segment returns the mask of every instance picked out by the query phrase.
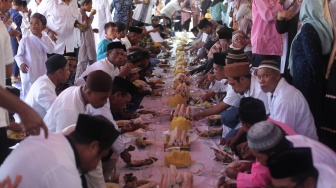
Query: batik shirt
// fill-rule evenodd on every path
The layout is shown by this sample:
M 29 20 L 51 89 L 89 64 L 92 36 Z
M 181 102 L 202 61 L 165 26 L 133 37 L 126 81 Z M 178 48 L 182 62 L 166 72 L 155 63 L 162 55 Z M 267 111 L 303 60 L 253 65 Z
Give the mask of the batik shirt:
M 116 22 L 121 22 L 127 25 L 128 25 L 130 16 L 130 10 L 132 10 L 132 0 L 113 0 L 110 6 L 111 9 L 114 9 L 114 14 L 113 21 Z

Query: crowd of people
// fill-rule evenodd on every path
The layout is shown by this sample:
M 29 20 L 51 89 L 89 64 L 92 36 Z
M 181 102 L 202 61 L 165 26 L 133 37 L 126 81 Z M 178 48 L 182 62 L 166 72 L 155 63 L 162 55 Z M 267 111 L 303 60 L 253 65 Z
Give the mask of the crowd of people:
M 152 73 L 151 68 L 158 63 L 157 55 L 163 50 L 170 50 L 168 43 L 163 40 L 158 41 L 152 34 L 156 34 L 163 39 L 174 37 L 175 33 L 183 30 L 192 32 L 196 38 L 186 50 L 195 56 L 190 66 L 205 61 L 202 65 L 186 73 L 187 76 L 201 75 L 198 86 L 210 89 L 201 98 L 206 101 L 224 93 L 225 97 L 214 106 L 193 115 L 192 119 L 197 120 L 213 115 L 220 114 L 223 126 L 221 144 L 229 146 L 234 150 L 246 150 L 246 158 L 254 161 L 226 169 L 227 176 L 237 180 L 237 187 L 265 187 L 269 185 L 280 187 L 291 185 L 305 187 L 333 187 L 336 174 L 336 117 L 336 66 L 334 62 L 336 55 L 336 32 L 334 23 L 336 19 L 336 0 L 212 0 L 112 0 L 109 4 L 108 0 L 30 0 L 0 0 L 0 107 L 0 147 L 0 187 L 105 187 L 106 174 L 110 173 L 116 162 L 114 155 L 119 156 L 126 163 L 130 162 L 132 147 L 127 148 L 119 135 L 134 130 L 138 127 L 118 128 L 115 119 L 130 119 L 136 117 L 129 104 L 150 93 L 142 88 L 138 88 L 132 83 L 139 79 L 145 81 Z M 29 137 L 23 140 L 13 151 L 9 148 L 13 144 L 8 140 L 7 130 L 14 132 L 25 132 Z

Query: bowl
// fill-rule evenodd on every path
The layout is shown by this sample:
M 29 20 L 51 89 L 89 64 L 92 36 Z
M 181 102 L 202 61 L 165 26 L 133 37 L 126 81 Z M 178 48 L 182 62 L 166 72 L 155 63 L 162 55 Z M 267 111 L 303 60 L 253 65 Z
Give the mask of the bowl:
M 204 169 L 204 165 L 201 163 L 194 163 L 190 165 L 189 168 L 190 173 L 194 175 L 201 175 L 203 173 Z
M 207 124 L 210 126 L 217 126 L 222 125 L 221 120 L 221 116 L 219 115 L 213 115 L 209 116 L 207 120 Z

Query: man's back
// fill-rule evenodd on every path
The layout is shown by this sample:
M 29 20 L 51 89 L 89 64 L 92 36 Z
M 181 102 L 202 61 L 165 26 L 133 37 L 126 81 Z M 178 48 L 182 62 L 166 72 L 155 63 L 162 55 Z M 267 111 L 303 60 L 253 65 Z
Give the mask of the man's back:
M 298 134 L 304 135 L 311 138 L 316 140 L 318 139 L 315 126 L 314 119 L 311 113 L 307 102 L 301 92 L 292 86 L 287 83 L 283 77 L 279 82 L 273 94 L 268 93 L 269 98 L 269 102 L 270 116 L 273 120 L 279 121 L 291 126 Z
M 81 93 L 81 87 L 73 86 L 63 91 L 56 99 L 51 107 L 48 111 L 43 120 L 47 126 L 50 132 L 58 132 L 71 125 L 76 123 L 79 114 L 86 114 L 87 111 Z
M 4 179 L 8 176 L 14 180 L 16 175 L 22 175 L 22 181 L 18 187 L 36 188 L 40 187 L 47 188 L 60 188 L 69 187 L 76 188 L 82 187 L 80 177 L 76 165 L 74 153 L 67 139 L 61 134 L 56 134 L 50 133 L 48 139 L 44 139 L 44 134 L 37 136 L 31 136 L 24 140 L 20 144 L 7 158 L 0 168 L 0 179 Z

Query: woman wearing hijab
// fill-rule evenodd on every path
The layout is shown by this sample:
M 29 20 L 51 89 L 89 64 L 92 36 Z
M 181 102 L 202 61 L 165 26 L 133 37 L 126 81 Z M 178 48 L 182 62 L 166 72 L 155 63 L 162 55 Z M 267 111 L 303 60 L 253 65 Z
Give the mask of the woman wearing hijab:
M 300 20 L 302 23 L 302 27 L 294 39 L 291 48 L 289 63 L 290 73 L 293 77 L 293 85 L 303 93 L 308 103 L 315 120 L 315 125 L 320 126 L 321 124 L 321 120 L 323 100 L 325 89 L 325 73 L 328 63 L 329 56 L 332 48 L 333 36 L 331 17 L 326 17 L 324 9 L 328 6 L 328 3 L 322 3 L 326 0 L 304 0 L 300 10 Z
M 303 0 L 281 0 L 279 3 L 283 6 L 284 10 L 280 11 L 276 14 L 276 27 L 277 31 L 279 34 L 283 34 L 283 55 L 281 59 L 281 72 L 288 83 L 292 84 L 292 77 L 289 73 L 288 64 L 290 51 L 292 43 L 293 40 L 297 33 L 300 28 L 300 26 L 301 22 L 299 22 L 299 18 L 301 5 Z
M 215 20 L 218 24 L 223 25 L 222 20 L 222 11 L 225 15 L 226 11 L 223 4 L 223 0 L 213 0 L 212 4 L 210 5 L 210 9 L 211 19 Z

